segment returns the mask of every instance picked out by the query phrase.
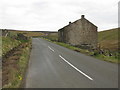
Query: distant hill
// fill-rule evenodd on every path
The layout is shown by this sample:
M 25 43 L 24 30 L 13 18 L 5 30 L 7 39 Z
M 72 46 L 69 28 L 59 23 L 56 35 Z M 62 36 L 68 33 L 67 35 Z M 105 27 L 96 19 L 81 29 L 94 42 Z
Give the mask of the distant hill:
M 20 33 L 24 34 L 25 36 L 36 37 L 43 36 L 45 34 L 41 32 L 31 31 L 25 31 L 13 30 L 9 30 L 9 32 L 13 32 Z
M 101 48 L 104 49 L 108 49 L 114 51 L 118 50 L 118 28 L 114 28 L 116 29 L 113 29 L 102 31 L 98 33 L 98 41 L 100 45 Z M 120 31 L 120 28 L 119 29 Z M 120 36 L 120 33 L 119 34 Z

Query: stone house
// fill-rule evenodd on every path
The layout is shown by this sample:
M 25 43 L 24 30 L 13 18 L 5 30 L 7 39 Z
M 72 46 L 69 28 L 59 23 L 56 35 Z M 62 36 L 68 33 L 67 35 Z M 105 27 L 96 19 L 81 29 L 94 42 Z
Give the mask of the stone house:
M 58 41 L 70 44 L 76 46 L 83 46 L 93 48 L 97 48 L 97 43 L 98 37 L 97 30 L 97 26 L 96 26 L 85 18 L 83 14 L 81 17 L 82 18 L 72 23 L 70 22 L 68 23 L 70 24 L 58 30 Z

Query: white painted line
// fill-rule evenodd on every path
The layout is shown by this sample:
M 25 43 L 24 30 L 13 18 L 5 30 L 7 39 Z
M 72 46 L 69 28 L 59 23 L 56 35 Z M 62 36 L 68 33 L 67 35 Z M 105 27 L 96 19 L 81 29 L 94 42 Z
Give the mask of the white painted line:
M 60 55 L 58 56 L 71 66 L 80 73 L 84 75 L 86 77 L 91 80 L 94 80 L 92 78 L 77 68 L 73 65 Z
M 49 49 L 54 52 L 54 51 L 49 45 L 48 47 Z

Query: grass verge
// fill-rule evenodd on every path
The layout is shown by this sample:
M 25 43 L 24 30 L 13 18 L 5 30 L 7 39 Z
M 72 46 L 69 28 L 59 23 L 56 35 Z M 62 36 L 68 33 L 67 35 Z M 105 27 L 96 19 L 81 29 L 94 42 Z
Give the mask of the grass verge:
M 5 88 L 20 88 L 22 83 L 24 79 L 25 72 L 28 64 L 30 52 L 31 48 L 30 50 L 31 46 L 31 40 L 28 40 L 26 43 L 25 41 L 19 50 L 21 50 L 16 52 L 17 54 L 18 52 L 20 53 L 13 56 L 9 58 L 18 57 L 20 57 L 18 59 L 13 62 L 12 63 L 9 67 L 8 65 L 9 69 L 5 70 L 8 71 L 6 70 L 10 71 L 8 73 L 8 83 L 2 87 Z M 13 59 L 12 60 L 8 60 L 9 65 Z
M 0 35 L 0 57 L 2 57 L 2 37 Z
M 85 49 L 78 48 L 74 46 L 72 46 L 68 44 L 60 42 L 54 41 L 48 40 L 50 39 L 42 38 L 44 39 L 59 45 L 67 48 L 81 53 L 85 54 L 89 56 L 92 56 L 98 59 L 110 62 L 115 63 L 120 63 L 120 61 L 119 56 L 117 57 L 113 56 L 106 56 L 102 54 L 94 54 L 97 52 L 90 52 L 89 50 Z M 118 54 L 119 55 L 120 53 Z
M 21 42 L 19 40 L 13 39 L 9 37 L 2 37 L 2 55 L 4 55 L 9 51 L 15 47 L 17 47 Z

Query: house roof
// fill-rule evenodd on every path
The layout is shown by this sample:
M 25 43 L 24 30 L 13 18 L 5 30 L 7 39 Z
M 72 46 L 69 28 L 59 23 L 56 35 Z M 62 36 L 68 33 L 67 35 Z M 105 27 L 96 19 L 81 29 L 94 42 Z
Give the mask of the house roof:
M 94 26 L 97 27 L 96 25 L 95 25 L 84 17 L 84 15 L 81 15 L 81 19 L 75 20 L 77 21 L 72 22 L 68 22 L 70 23 L 57 31 L 63 30 L 63 28 L 65 28 L 71 25 L 72 24 L 73 24 L 81 20 L 82 19 L 85 19 L 86 20 Z

